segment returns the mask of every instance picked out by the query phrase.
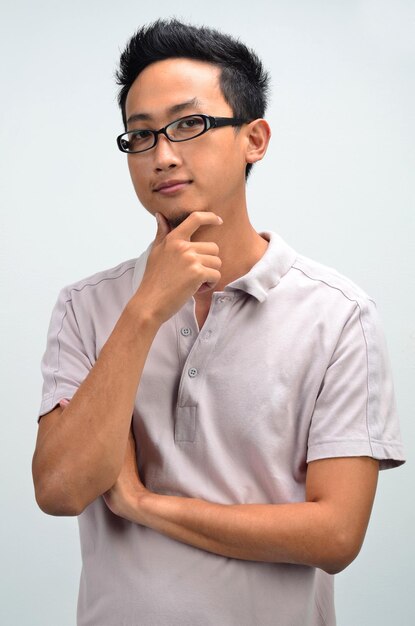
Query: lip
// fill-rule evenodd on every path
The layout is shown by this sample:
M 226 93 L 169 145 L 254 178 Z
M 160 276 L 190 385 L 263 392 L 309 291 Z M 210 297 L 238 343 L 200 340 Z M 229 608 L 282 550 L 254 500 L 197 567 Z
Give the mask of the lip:
M 172 179 L 163 182 L 156 187 L 153 191 L 163 194 L 171 194 L 181 190 L 193 181 L 189 180 L 180 180 Z

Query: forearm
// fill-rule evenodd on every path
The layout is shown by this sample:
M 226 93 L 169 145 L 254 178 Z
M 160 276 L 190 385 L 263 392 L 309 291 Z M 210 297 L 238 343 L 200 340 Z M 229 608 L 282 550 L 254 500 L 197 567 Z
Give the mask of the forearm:
M 109 488 L 116 480 L 122 465 L 137 390 L 148 353 L 159 326 L 145 310 L 139 296 L 130 300 L 121 315 L 94 365 L 68 405 L 46 434 L 34 456 L 33 463 L 33 476 L 47 493 L 43 500 L 69 502 L 69 509 L 79 512 L 99 495 Z
M 195 498 L 162 495 L 151 492 L 141 482 L 137 468 L 134 442 L 131 437 L 122 470 L 113 488 L 103 497 L 112 512 L 130 521 L 153 529 L 174 539 L 201 549 L 228 557 L 238 559 L 312 566 L 320 568 L 331 574 L 341 571 L 356 557 L 361 547 L 367 527 L 375 493 L 380 463 L 371 457 L 327 458 L 310 462 L 307 467 L 304 502 L 276 504 L 219 504 Z
M 288 504 L 260 504 L 222 505 L 191 498 L 186 498 L 148 493 L 140 499 L 139 506 L 132 506 L 129 519 L 150 527 L 177 540 L 214 553 L 233 558 L 248 560 L 308 565 L 322 568 L 331 574 L 342 570 L 354 557 L 346 547 L 348 544 L 345 529 L 340 528 L 328 505 L 317 502 L 307 502 Z

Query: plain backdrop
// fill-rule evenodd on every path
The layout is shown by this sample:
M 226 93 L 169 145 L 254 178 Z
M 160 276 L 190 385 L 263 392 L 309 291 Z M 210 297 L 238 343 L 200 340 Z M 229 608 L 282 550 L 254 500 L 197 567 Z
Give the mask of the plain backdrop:
M 336 577 L 338 626 L 408 626 L 415 625 L 414 590 L 414 424 L 412 402 L 415 366 L 414 239 L 414 80 L 415 2 L 400 0 L 218 1 L 196 3 L 192 0 L 147 2 L 120 0 L 0 2 L 1 279 L 1 497 L 0 623 L 9 626 L 74 626 L 81 562 L 76 518 L 47 516 L 38 509 L 34 499 L 31 470 L 42 384 L 40 368 L 50 314 L 62 286 L 139 255 L 155 237 L 155 221 L 136 200 L 124 156 L 116 147 L 115 138 L 122 130 L 113 75 L 122 48 L 138 26 L 160 17 L 175 16 L 198 25 L 207 24 L 233 34 L 255 49 L 272 75 L 272 97 L 267 116 L 273 134 L 266 158 L 254 168 L 248 184 L 249 214 L 255 230 L 274 230 L 299 252 L 335 268 L 355 281 L 376 300 L 384 325 L 395 378 L 397 400 L 408 461 L 403 467 L 383 472 L 364 546 L 356 561 Z

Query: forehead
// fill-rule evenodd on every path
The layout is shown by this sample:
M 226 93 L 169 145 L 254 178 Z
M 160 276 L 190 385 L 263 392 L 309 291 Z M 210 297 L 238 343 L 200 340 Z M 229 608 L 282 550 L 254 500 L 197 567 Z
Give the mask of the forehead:
M 209 114 L 219 113 L 211 108 L 221 107 L 221 113 L 232 112 L 224 98 L 219 85 L 220 68 L 210 63 L 188 59 L 174 58 L 153 63 L 142 71 L 132 85 L 128 93 L 126 101 L 126 119 L 135 114 L 148 114 L 154 119 L 162 117 L 169 108 L 180 103 L 189 101 L 196 98 L 204 106 L 211 109 Z

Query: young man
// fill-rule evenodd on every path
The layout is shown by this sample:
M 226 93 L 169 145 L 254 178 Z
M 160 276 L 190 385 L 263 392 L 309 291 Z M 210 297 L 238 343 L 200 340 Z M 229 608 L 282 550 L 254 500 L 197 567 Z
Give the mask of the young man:
M 134 187 L 141 204 L 158 219 L 156 238 L 140 256 L 68 286 L 61 291 L 52 314 L 42 366 L 44 384 L 33 470 L 37 503 L 46 514 L 78 515 L 83 563 L 78 606 L 78 626 L 149 625 L 334 626 L 333 575 L 347 567 L 361 549 L 373 502 L 379 470 L 404 463 L 387 354 L 374 303 L 361 289 L 335 271 L 299 255 L 272 231 L 257 233 L 248 221 L 245 187 L 250 168 L 265 155 L 271 132 L 264 116 L 268 79 L 257 56 L 240 42 L 211 29 L 193 27 L 173 20 L 157 22 L 136 32 L 123 52 L 118 77 L 125 132 L 116 141 L 126 156 Z

